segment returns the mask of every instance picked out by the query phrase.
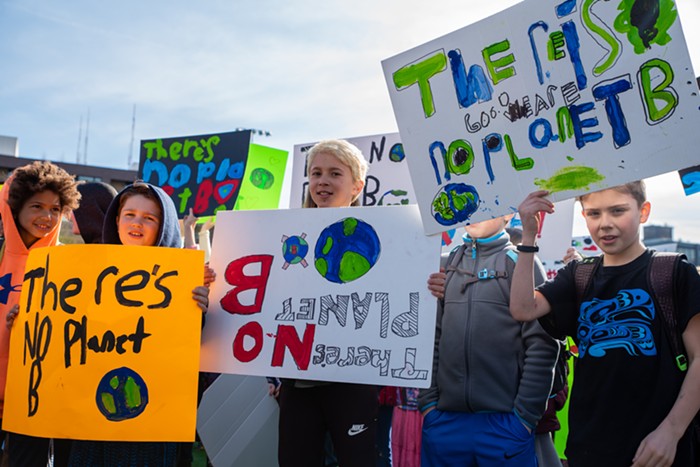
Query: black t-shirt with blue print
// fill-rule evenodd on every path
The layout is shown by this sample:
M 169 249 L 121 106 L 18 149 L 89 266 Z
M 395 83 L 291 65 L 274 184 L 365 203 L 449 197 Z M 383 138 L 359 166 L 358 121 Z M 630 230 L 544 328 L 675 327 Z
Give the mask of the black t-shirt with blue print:
M 566 453 L 574 466 L 629 466 L 641 441 L 661 423 L 675 402 L 684 374 L 677 369 L 668 338 L 648 287 L 647 271 L 652 252 L 648 251 L 630 263 L 621 266 L 599 267 L 594 276 L 589 291 L 583 299 L 580 310 L 576 309 L 576 292 L 572 263 L 559 271 L 558 275 L 538 288 L 551 305 L 552 312 L 539 320 L 545 330 L 555 337 L 571 336 L 578 346 L 579 356 L 575 364 L 575 381 L 570 395 L 569 434 Z M 694 266 L 684 261 L 676 271 L 675 283 L 678 320 L 682 330 L 691 318 L 700 311 L 700 278 Z M 674 466 L 693 465 L 690 458 L 690 438 L 687 432 L 679 444 Z

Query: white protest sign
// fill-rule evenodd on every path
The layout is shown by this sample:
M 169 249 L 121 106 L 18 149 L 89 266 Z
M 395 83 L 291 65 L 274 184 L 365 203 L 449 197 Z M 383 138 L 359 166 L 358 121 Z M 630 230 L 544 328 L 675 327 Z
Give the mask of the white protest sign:
M 384 71 L 426 233 L 434 233 L 513 212 L 530 191 L 547 188 L 555 201 L 700 163 L 699 151 L 700 97 L 674 2 L 656 2 L 658 8 L 636 9 L 638 2 L 553 0 L 526 0 L 496 15 L 383 61 Z
M 280 210 L 276 211 L 218 212 L 210 265 L 218 275 L 212 287 L 201 352 L 201 371 L 414 387 L 429 387 L 434 343 L 436 300 L 427 289 L 428 276 L 439 269 L 440 236 L 426 237 L 423 233 L 417 206 L 402 206 Z
M 537 244 L 539 247 L 538 257 L 543 261 L 558 261 L 563 259 L 568 248 L 572 246 L 571 241 L 573 229 L 573 221 L 575 200 L 571 199 L 555 203 L 555 212 L 551 214 L 547 214 L 541 213 L 540 231 L 537 236 Z
M 581 256 L 586 257 L 592 256 L 596 256 L 601 255 L 602 251 L 593 240 L 590 236 L 576 236 L 572 238 L 572 245 Z
M 369 163 L 369 168 L 364 189 L 360 199 L 363 206 L 416 204 L 416 200 L 400 138 L 398 133 L 390 133 L 369 136 L 346 138 L 347 141 L 358 147 Z M 315 143 L 294 145 L 292 173 L 292 185 L 290 199 L 290 208 L 297 208 L 302 206 L 308 183 L 306 160 L 307 153 Z

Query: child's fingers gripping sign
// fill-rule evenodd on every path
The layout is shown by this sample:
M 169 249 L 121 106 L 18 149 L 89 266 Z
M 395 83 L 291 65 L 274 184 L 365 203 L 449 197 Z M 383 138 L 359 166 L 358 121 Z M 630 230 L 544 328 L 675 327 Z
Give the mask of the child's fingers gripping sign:
M 11 329 L 15 319 L 17 317 L 19 309 L 19 304 L 15 304 L 8 312 L 6 316 L 6 324 L 8 329 Z
M 203 286 L 197 286 L 192 292 L 194 301 L 195 301 L 202 311 L 202 312 L 206 313 L 208 307 L 209 301 L 208 297 L 209 291 L 208 287 Z
M 519 206 L 518 209 L 523 226 L 523 230 L 536 231 L 538 230 L 540 218 L 539 217 L 539 212 L 552 213 L 554 212 L 554 206 L 552 202 L 545 197 L 549 195 L 549 191 L 544 190 L 541 190 L 530 193 Z
M 439 273 L 433 273 L 429 276 L 428 283 L 428 288 L 433 296 L 439 299 L 444 297 L 446 278 L 445 269 L 441 268 Z
M 204 287 L 208 287 L 213 283 L 216 278 L 216 274 L 213 269 L 209 266 L 209 263 L 205 263 L 204 268 Z

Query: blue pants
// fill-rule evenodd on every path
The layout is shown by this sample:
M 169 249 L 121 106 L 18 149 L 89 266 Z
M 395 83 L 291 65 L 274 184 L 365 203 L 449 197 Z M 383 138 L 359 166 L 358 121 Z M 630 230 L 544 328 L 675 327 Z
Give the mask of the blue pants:
M 451 412 L 434 409 L 425 416 L 423 424 L 422 437 L 421 467 L 445 467 L 460 466 L 499 467 L 503 466 L 522 467 L 537 467 L 534 439 L 534 434 L 529 433 L 517 416 L 511 413 L 481 413 L 475 414 L 460 412 Z

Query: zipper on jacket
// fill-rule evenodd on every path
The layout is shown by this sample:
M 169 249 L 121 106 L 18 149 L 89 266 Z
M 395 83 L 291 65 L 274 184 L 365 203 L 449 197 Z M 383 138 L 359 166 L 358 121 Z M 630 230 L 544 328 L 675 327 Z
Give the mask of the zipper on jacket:
M 468 296 L 466 302 L 469 309 L 467 316 L 465 331 L 465 341 L 466 343 L 464 348 L 465 374 L 468 376 L 470 375 L 469 368 L 469 357 L 470 353 L 469 349 L 471 341 L 470 329 L 471 330 L 472 311 L 471 303 L 472 287 L 468 287 L 467 292 Z M 478 256 L 477 245 L 477 239 L 471 238 L 471 257 L 474 262 L 472 274 L 477 274 L 478 265 L 477 256 Z M 466 407 L 472 412 L 471 402 L 470 378 L 468 377 L 465 380 L 464 394 Z

